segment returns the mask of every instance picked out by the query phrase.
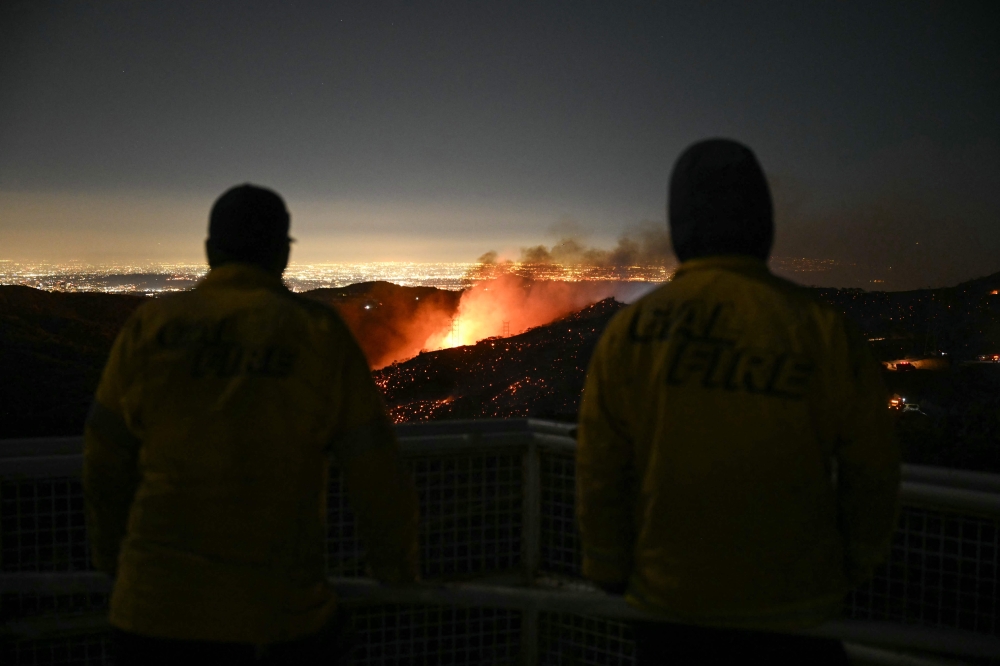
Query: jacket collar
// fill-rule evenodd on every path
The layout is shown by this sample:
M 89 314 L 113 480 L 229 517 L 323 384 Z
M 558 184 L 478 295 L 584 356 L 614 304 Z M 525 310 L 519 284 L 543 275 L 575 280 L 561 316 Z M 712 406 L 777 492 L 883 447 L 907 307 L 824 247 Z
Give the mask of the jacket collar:
M 726 270 L 743 273 L 764 274 L 770 274 L 767 264 L 758 258 L 745 255 L 716 255 L 718 256 L 701 257 L 687 260 L 679 266 L 674 275 L 675 279 L 687 273 L 703 270 Z
M 237 262 L 230 262 L 221 266 L 211 269 L 205 278 L 198 284 L 198 288 L 213 288 L 223 286 L 242 289 L 251 289 L 260 288 L 286 290 L 284 283 L 280 277 L 252 264 Z

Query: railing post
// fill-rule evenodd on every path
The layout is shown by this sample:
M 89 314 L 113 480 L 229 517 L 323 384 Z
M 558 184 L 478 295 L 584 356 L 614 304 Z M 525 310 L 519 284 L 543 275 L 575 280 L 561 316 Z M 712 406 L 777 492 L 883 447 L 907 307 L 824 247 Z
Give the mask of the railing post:
M 541 497 L 541 476 L 539 452 L 538 447 L 533 437 L 531 437 L 524 456 L 523 469 L 523 491 L 522 556 L 524 579 L 525 585 L 533 585 L 539 567 L 540 559 Z
M 539 662 L 539 610 L 533 606 L 523 610 L 521 617 L 520 648 L 521 666 L 537 666 Z
M 524 582 L 525 586 L 533 586 L 540 562 L 541 496 L 541 475 L 539 449 L 532 433 L 524 455 L 523 468 L 523 478 L 522 559 Z M 539 632 L 537 607 L 523 609 L 521 619 L 520 644 L 521 666 L 536 666 L 538 662 L 538 652 Z

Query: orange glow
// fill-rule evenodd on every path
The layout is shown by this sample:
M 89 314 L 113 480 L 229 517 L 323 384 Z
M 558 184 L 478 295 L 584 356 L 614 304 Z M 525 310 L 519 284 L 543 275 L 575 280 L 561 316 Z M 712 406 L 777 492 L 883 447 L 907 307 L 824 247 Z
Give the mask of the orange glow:
M 600 282 L 536 282 L 508 273 L 495 279 L 477 283 L 463 294 L 455 317 L 426 340 L 425 349 L 433 350 L 472 344 L 485 338 L 499 336 L 504 333 L 504 322 L 509 322 L 509 334 L 517 334 L 538 326 L 546 324 L 614 294 L 616 290 L 614 285 Z
M 462 292 L 431 290 L 418 294 L 388 283 L 377 282 L 361 296 L 353 297 L 345 290 L 330 289 L 330 297 L 361 346 L 372 368 L 377 369 L 412 358 L 423 352 L 474 344 L 487 338 L 512 336 L 548 323 L 609 297 L 629 302 L 669 278 L 664 269 L 648 270 L 649 276 L 658 280 L 642 280 L 636 271 L 623 271 L 618 280 L 607 277 L 610 269 L 590 273 L 582 266 L 545 265 L 540 268 L 522 264 L 483 264 L 466 275 L 468 287 Z

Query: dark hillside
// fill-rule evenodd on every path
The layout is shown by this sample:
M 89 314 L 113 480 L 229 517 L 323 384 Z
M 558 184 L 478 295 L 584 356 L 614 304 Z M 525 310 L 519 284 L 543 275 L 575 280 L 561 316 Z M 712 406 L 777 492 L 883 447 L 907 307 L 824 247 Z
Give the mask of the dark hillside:
M 958 360 L 973 360 L 978 354 L 995 353 L 1000 349 L 1000 272 L 952 287 L 901 292 L 867 292 L 855 289 L 816 289 L 817 295 L 854 320 L 868 336 L 879 360 L 891 360 L 913 355 L 919 356 L 937 351 L 945 351 Z
M 145 301 L 146 297 L 97 293 L 72 293 L 50 292 L 19 286 L 0 286 L 0 438 L 42 435 L 76 435 L 82 432 L 84 420 L 109 351 L 120 328 L 135 309 Z
M 896 394 L 919 406 L 919 411 L 897 413 L 897 432 L 906 461 L 919 464 L 936 465 L 1000 473 L 1000 364 L 977 364 L 959 364 L 946 371 L 885 372 L 886 383 L 891 393 Z

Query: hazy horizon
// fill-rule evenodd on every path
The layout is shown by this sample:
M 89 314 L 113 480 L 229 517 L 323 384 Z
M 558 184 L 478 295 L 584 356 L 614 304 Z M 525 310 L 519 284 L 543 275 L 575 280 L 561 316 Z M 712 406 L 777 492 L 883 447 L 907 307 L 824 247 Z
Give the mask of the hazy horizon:
M 0 285 L 19 285 L 59 291 L 93 291 L 154 293 L 193 286 L 208 270 L 207 261 L 169 261 L 89 263 L 81 260 L 57 261 L 19 261 L 0 257 Z M 312 262 L 292 259 L 285 273 L 285 282 L 295 291 L 325 287 L 339 287 L 363 282 L 386 281 L 405 286 L 431 286 L 444 289 L 462 289 L 484 279 L 481 262 L 416 262 L 394 261 L 346 262 Z M 834 260 L 771 256 L 768 264 L 773 273 L 804 286 L 826 288 L 859 288 L 869 291 L 909 291 L 918 289 L 954 287 L 959 283 L 1000 273 L 996 271 L 971 276 L 962 280 L 935 284 L 910 284 L 890 270 L 877 271 L 869 268 L 841 264 Z M 513 264 L 510 270 L 522 275 L 533 275 L 542 280 L 596 280 L 661 282 L 670 278 L 677 266 L 675 262 L 659 268 L 662 278 L 656 279 L 655 266 L 617 267 L 584 265 L 530 264 L 503 258 Z M 169 279 L 181 281 L 165 286 L 164 281 Z

